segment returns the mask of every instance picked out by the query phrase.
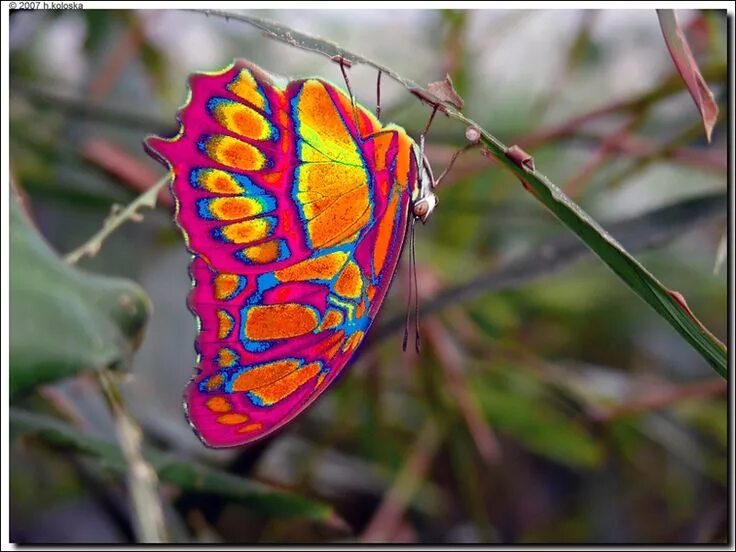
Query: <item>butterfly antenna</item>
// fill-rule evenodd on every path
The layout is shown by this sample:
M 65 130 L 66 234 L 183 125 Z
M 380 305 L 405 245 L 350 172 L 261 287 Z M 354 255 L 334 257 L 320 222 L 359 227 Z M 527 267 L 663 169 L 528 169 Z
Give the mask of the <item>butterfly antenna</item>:
M 414 238 L 416 217 L 413 217 L 410 223 L 410 253 L 409 276 L 410 285 L 409 286 L 409 295 L 406 309 L 405 328 L 403 340 L 402 349 L 405 353 L 407 347 L 410 321 L 411 307 L 412 300 L 414 289 L 414 283 L 416 280 L 415 276 L 414 249 Z
M 346 69 L 347 64 L 345 59 L 341 57 L 338 62 L 350 96 L 351 103 L 355 127 L 359 135 L 363 138 L 361 129 L 358 123 L 358 117 L 356 104 L 354 95 L 352 91 Z
M 380 99 L 381 95 L 381 82 L 382 72 L 379 68 L 377 76 L 376 95 L 376 118 L 380 120 L 381 110 L 381 103 Z
M 411 251 L 411 265 L 413 269 L 413 284 L 415 292 L 415 349 L 418 354 L 420 353 L 421 345 L 420 331 L 419 312 L 419 300 L 418 281 L 416 263 L 415 233 L 414 229 L 416 218 L 412 224 L 411 241 L 410 245 Z

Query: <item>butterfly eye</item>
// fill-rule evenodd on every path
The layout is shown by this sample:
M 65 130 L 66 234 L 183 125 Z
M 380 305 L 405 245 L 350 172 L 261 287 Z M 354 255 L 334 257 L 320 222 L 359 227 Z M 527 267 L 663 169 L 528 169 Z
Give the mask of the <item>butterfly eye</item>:
M 422 222 L 425 223 L 433 211 L 437 203 L 437 197 L 434 193 L 430 192 L 427 195 L 414 202 L 412 209 L 413 215 L 417 218 L 421 219 Z

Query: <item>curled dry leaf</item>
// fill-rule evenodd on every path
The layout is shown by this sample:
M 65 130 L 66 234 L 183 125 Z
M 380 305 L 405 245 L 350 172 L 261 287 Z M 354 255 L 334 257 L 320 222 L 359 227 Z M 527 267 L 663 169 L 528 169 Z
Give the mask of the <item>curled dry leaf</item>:
M 691 95 L 701 115 L 705 129 L 707 139 L 710 143 L 713 128 L 717 120 L 718 114 L 718 108 L 712 92 L 705 81 L 698 67 L 683 31 L 679 25 L 674 10 L 657 10 L 658 17 L 666 44 L 675 65 Z
M 433 82 L 428 84 L 427 89 L 429 92 L 442 101 L 451 105 L 459 110 L 463 110 L 464 102 L 455 89 L 449 74 L 446 74 L 445 79 L 442 81 Z
M 430 83 L 427 85 L 426 89 L 416 86 L 409 87 L 410 92 L 416 96 L 421 100 L 433 106 L 435 106 L 441 111 L 447 113 L 445 104 L 461 111 L 465 103 L 456 91 L 448 73 L 444 80 Z

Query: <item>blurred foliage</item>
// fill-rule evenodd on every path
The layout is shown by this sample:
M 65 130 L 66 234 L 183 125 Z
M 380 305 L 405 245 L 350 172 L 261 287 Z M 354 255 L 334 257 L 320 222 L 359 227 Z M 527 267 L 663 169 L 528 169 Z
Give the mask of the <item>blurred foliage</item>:
M 87 11 L 10 13 L 10 156 L 14 182 L 46 245 L 11 196 L 11 540 L 18 542 L 128 542 L 136 539 L 125 457 L 115 439 L 115 419 L 98 384 L 82 373 L 108 367 L 129 368 L 133 376 L 118 381 L 126 408 L 142 429 L 144 458 L 157 473 L 168 534 L 176 542 L 331 542 L 338 541 L 559 543 L 666 542 L 719 543 L 728 539 L 726 386 L 682 339 L 596 259 L 568 246 L 569 232 L 536 203 L 513 176 L 474 151 L 463 156 L 439 191 L 441 202 L 431 222 L 418 230 L 419 287 L 425 307 L 448 291 L 479 282 L 459 300 L 442 304 L 425 317 L 422 355 L 400 354 L 401 330 L 368 341 L 346 376 L 306 414 L 266 441 L 241 450 L 213 451 L 201 447 L 181 412 L 181 391 L 193 372 L 195 322 L 186 308 L 188 259 L 166 202 L 110 235 L 97 255 L 68 267 L 52 249 L 67 254 L 97 232 L 115 205 L 127 204 L 159 179 L 163 171 L 141 151 L 144 134 L 175 132 L 174 110 L 183 102 L 186 74 L 220 67 L 239 56 L 276 73 L 294 76 L 318 75 L 340 83 L 339 67 L 325 58 L 272 41 L 242 24 L 186 11 Z M 536 164 L 622 242 L 628 225 L 640 235 L 635 256 L 672 288 L 681 291 L 705 325 L 723 340 L 726 334 L 726 278 L 712 272 L 724 226 L 727 134 L 723 121 L 715 126 L 711 145 L 705 143 L 695 107 L 670 59 L 654 11 L 435 11 L 369 12 L 289 10 L 254 14 L 331 39 L 424 84 L 449 74 L 466 102 L 464 111 L 506 143 L 518 143 L 534 155 Z M 722 11 L 677 12 L 696 61 L 726 115 L 726 17 Z M 382 94 L 384 116 L 417 135 L 427 119 L 427 108 L 386 78 Z M 439 116 L 428 137 L 430 161 L 441 170 L 463 141 L 462 128 Z M 403 314 L 408 283 L 403 266 L 376 325 L 381 329 Z M 360 102 L 374 105 L 375 71 L 356 65 L 350 78 Z M 724 209 L 702 209 L 722 200 Z
M 10 372 L 10 392 L 14 396 L 30 392 L 37 386 L 71 376 L 83 371 L 93 371 L 108 367 L 123 368 L 129 364 L 134 349 L 142 339 L 143 328 L 151 310 L 149 299 L 140 287 L 129 281 L 85 273 L 70 266 L 57 256 L 44 242 L 23 212 L 15 192 L 11 186 L 10 191 L 10 229 L 13 260 L 10 274 L 12 303 L 10 315 L 13 322 L 10 333 L 10 354 L 12 358 L 12 368 Z

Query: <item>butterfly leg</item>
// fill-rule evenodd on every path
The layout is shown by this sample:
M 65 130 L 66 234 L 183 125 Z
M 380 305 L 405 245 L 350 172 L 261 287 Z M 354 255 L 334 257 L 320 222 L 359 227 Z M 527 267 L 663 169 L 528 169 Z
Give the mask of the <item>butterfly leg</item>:
M 424 154 L 425 144 L 425 138 L 430 128 L 434 118 L 439 108 L 439 104 L 435 104 L 428 120 L 419 136 L 420 156 L 421 160 L 425 158 Z
M 477 141 L 476 143 L 470 143 L 459 149 L 454 153 L 450 161 L 447 166 L 433 183 L 433 187 L 437 187 L 446 176 L 452 168 L 457 159 L 464 153 L 469 150 L 480 145 Z
M 347 88 L 350 97 L 355 127 L 359 133 L 361 133 L 361 138 L 363 138 L 358 121 L 357 109 L 354 95 L 351 87 L 346 69 L 351 67 L 352 63 L 342 56 L 338 55 L 333 57 L 332 60 L 339 64 L 341 72 Z

